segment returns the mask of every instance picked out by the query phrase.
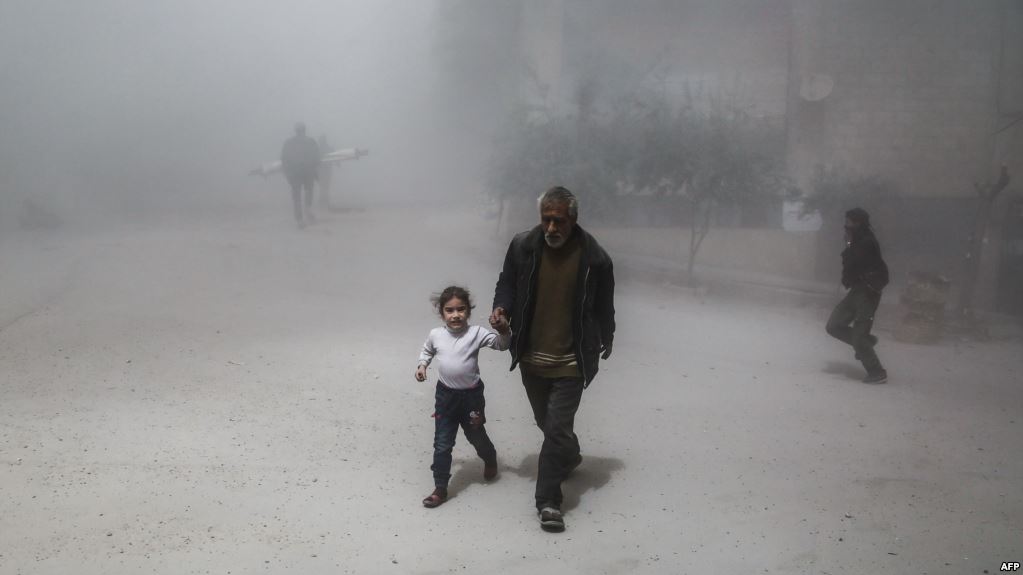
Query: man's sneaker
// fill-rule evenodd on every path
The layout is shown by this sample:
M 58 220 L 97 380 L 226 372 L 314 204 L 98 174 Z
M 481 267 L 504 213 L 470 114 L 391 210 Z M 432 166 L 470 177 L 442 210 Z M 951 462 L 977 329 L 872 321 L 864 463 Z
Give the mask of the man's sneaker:
M 879 371 L 874 373 L 869 373 L 862 381 L 869 384 L 882 384 L 887 382 L 887 372 L 883 369 Z
M 565 523 L 561 511 L 553 507 L 543 507 L 538 513 L 540 523 L 543 530 L 550 532 L 561 532 L 565 530 Z

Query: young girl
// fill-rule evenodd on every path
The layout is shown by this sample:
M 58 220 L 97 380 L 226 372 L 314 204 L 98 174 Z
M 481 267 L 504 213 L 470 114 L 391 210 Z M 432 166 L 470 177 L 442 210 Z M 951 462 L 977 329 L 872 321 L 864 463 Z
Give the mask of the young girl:
M 467 323 L 473 307 L 467 290 L 457 286 L 448 286 L 433 300 L 445 325 L 431 330 L 423 346 L 415 376 L 418 381 L 426 381 L 427 366 L 436 359 L 439 374 L 435 397 L 435 428 L 433 470 L 435 486 L 434 492 L 423 500 L 423 505 L 429 508 L 437 507 L 447 499 L 453 448 L 459 426 L 484 463 L 484 479 L 493 479 L 497 474 L 496 451 L 484 427 L 484 383 L 479 379 L 478 352 L 484 346 L 499 350 L 507 350 L 510 339 L 510 330 L 506 320 L 495 324 L 498 333 Z

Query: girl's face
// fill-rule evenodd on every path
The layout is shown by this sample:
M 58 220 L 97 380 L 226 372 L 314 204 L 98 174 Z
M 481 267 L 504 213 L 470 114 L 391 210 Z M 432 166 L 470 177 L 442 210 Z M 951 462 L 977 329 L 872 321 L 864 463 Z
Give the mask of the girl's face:
M 465 327 L 470 314 L 470 310 L 468 304 L 458 297 L 453 297 L 442 305 L 441 314 L 443 320 L 449 329 L 456 330 L 460 330 Z

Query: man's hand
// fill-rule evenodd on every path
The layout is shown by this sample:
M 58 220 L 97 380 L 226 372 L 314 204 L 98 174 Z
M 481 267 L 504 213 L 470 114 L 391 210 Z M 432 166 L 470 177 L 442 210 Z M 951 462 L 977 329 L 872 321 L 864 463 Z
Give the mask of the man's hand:
M 489 319 L 490 326 L 501 333 L 506 333 L 498 327 L 503 323 L 506 327 L 508 324 L 508 318 L 505 309 L 501 307 L 497 307 L 493 309 Z
M 602 345 L 601 351 L 602 353 L 601 358 L 605 360 L 608 359 L 612 352 L 612 343 L 607 343 Z
M 415 379 L 421 382 L 426 380 L 426 376 L 427 366 L 422 364 L 417 367 L 415 374 Z

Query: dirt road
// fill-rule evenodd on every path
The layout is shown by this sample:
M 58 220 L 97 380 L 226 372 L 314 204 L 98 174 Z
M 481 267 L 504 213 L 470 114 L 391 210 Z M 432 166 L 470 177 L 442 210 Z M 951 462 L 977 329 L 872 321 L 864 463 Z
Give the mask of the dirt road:
M 412 378 L 419 347 L 436 319 L 427 298 L 449 283 L 467 284 L 477 299 L 475 322 L 484 324 L 507 238 L 492 238 L 491 224 L 456 210 L 423 214 L 371 209 L 330 215 L 301 232 L 277 213 L 244 221 L 123 228 L 101 233 L 10 238 L 0 251 L 0 574 L 376 573 L 607 573 L 951 574 L 997 572 L 1001 561 L 1019 561 L 1023 550 L 1023 395 L 1020 341 L 913 346 L 896 343 L 884 332 L 878 349 L 893 379 L 886 386 L 863 386 L 850 351 L 824 334 L 825 310 L 773 308 L 710 298 L 621 278 L 618 288 L 618 333 L 614 354 L 583 398 L 577 426 L 586 460 L 566 486 L 566 532 L 557 536 L 540 531 L 532 506 L 532 479 L 541 438 L 506 354 L 483 350 L 481 365 L 487 388 L 489 430 L 498 448 L 502 475 L 489 485 L 464 438 L 456 445 L 452 500 L 432 511 L 419 504 L 431 487 L 432 386 Z

